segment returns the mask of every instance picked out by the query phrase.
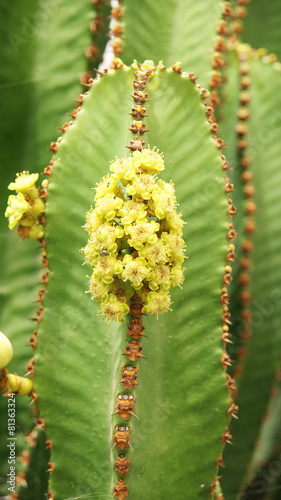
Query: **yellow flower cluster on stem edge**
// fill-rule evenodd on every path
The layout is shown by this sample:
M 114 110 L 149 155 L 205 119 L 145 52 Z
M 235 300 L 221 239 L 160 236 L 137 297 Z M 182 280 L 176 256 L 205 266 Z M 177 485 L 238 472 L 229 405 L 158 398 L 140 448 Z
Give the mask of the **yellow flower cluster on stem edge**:
M 12 229 L 18 225 L 18 233 L 22 240 L 27 237 L 33 239 L 41 239 L 44 235 L 44 230 L 43 226 L 40 222 L 40 218 L 45 210 L 45 203 L 40 197 L 39 189 L 37 188 L 35 184 L 40 174 L 30 174 L 26 170 L 21 173 L 17 174 L 15 181 L 10 183 L 8 187 L 9 190 L 16 191 L 17 195 L 10 195 L 8 199 L 8 204 L 5 215 L 9 220 L 9 228 Z
M 165 168 L 163 157 L 158 151 L 150 149 L 133 152 L 130 156 L 114 160 L 110 165 L 111 174 L 107 174 L 96 187 L 95 206 L 88 212 L 84 228 L 89 234 L 89 240 L 83 251 L 87 262 L 93 267 L 89 286 L 91 295 L 98 303 L 106 321 L 114 320 L 122 323 L 129 311 L 128 301 L 136 292 L 144 304 L 142 313 L 158 315 L 169 310 L 171 305 L 170 289 L 183 283 L 184 278 L 183 269 L 185 243 L 182 237 L 183 221 L 177 207 L 174 185 L 156 177 Z

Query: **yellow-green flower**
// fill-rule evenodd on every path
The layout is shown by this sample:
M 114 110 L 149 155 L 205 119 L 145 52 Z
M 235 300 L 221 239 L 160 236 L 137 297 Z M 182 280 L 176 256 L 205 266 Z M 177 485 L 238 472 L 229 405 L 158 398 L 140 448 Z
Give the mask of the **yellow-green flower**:
M 121 277 L 124 281 L 129 280 L 135 290 L 142 288 L 143 282 L 147 277 L 150 271 L 150 270 L 147 266 L 147 261 L 139 257 L 135 259 L 130 255 L 126 255 L 123 260 L 123 264 L 124 268 L 121 274 Z
M 138 199 L 148 200 L 151 198 L 153 189 L 155 185 L 155 182 L 154 177 L 148 174 L 144 174 L 136 177 L 132 182 L 133 183 L 128 184 L 126 188 L 127 192 L 130 196 L 133 196 Z
M 10 195 L 8 199 L 8 204 L 7 208 L 5 212 L 5 217 L 9 218 L 9 228 L 12 229 L 18 224 L 20 220 L 24 215 L 30 208 L 30 204 L 26 201 L 24 196 L 21 192 L 16 195 Z
M 100 198 L 96 201 L 96 211 L 97 215 L 104 217 L 105 219 L 109 221 L 113 219 L 116 215 L 116 211 L 122 206 L 123 202 L 123 200 L 117 196 L 114 195 L 114 193 L 109 193 Z
M 110 287 L 110 285 L 107 285 L 93 275 L 92 275 L 90 279 L 90 291 L 92 298 L 104 300 L 104 301 L 107 300 Z
M 181 286 L 184 280 L 184 275 L 182 267 L 180 263 L 172 267 L 171 274 L 170 282 L 171 288 L 172 288 L 176 286 L 182 287 Z
M 146 242 L 153 244 L 157 241 L 157 235 L 155 234 L 159 229 L 159 224 L 154 221 L 148 223 L 146 219 L 141 220 L 136 222 L 136 223 L 125 226 L 125 233 L 131 237 L 128 240 L 129 245 L 133 247 L 137 250 L 140 250 Z
M 137 162 L 139 172 L 156 173 L 156 174 L 165 169 L 163 157 L 162 155 L 158 153 L 158 150 L 143 149 L 142 151 L 136 151 L 133 153 L 133 157 Z
M 114 320 L 118 322 L 124 322 L 125 320 L 125 315 L 127 315 L 129 311 L 129 306 L 124 302 L 118 299 L 113 293 L 109 294 L 107 299 L 103 301 L 100 305 L 101 305 L 102 311 L 105 319 L 109 321 Z
M 166 254 L 165 247 L 163 242 L 162 239 L 157 238 L 157 240 L 154 244 L 146 243 L 139 251 L 139 255 L 144 258 L 148 261 L 149 266 L 154 267 L 159 264 L 163 264 L 168 261 Z
M 171 303 L 171 299 L 167 291 L 163 290 L 157 291 L 159 292 L 153 291 L 149 292 L 146 298 L 147 302 L 145 306 L 143 307 L 142 311 L 145 315 L 146 314 L 158 315 L 169 310 Z
M 106 195 L 106 194 L 115 193 L 117 189 L 117 184 L 118 180 L 109 175 L 106 175 L 101 181 L 101 182 L 97 184 L 95 188 L 96 192 L 95 200 L 97 200 L 102 197 Z
M 175 212 L 175 202 L 174 189 L 172 183 L 168 184 L 161 180 L 157 182 L 157 184 L 153 190 L 152 194 L 151 207 L 158 219 L 162 219 L 166 216 L 172 216 Z
M 96 265 L 94 269 L 93 275 L 97 278 L 99 278 L 103 283 L 108 284 L 112 283 L 114 280 L 113 276 L 121 273 L 123 268 L 122 263 L 116 259 L 116 256 L 110 255 L 101 255 L 97 260 Z
M 181 236 L 182 234 L 182 230 L 184 223 L 184 222 L 181 217 L 181 214 L 180 214 L 176 212 L 170 212 L 165 215 L 165 218 L 164 222 L 168 230 L 173 230 L 178 233 L 177 234 Z
M 169 265 L 168 265 L 161 264 L 152 269 L 149 278 L 149 288 L 152 290 L 158 290 L 161 285 L 167 291 L 170 287 L 170 270 Z
M 26 191 L 35 186 L 36 181 L 38 180 L 39 174 L 37 173 L 33 174 L 29 174 L 28 170 L 22 172 L 17 174 L 15 182 L 11 182 L 8 186 L 9 191 L 10 190 L 14 190 L 20 193 L 26 193 Z
M 101 225 L 103 221 L 103 217 L 97 214 L 98 213 L 94 210 L 92 209 L 87 213 L 86 218 L 86 223 L 84 226 L 85 229 L 90 235 L 95 232 L 97 228 Z
M 124 185 L 125 185 L 134 178 L 136 174 L 136 170 L 137 166 L 136 163 L 132 157 L 124 157 L 126 158 L 116 159 L 111 165 L 109 170 L 113 171 L 117 180 L 121 180 Z
M 184 261 L 184 257 L 183 250 L 185 245 L 184 241 L 178 234 L 174 233 L 169 233 L 164 232 L 163 234 L 162 232 L 162 237 L 164 244 L 167 256 L 170 261 L 175 264 L 182 264 Z
M 132 224 L 134 222 L 145 219 L 145 218 L 147 214 L 147 204 L 146 204 L 142 201 L 143 202 L 131 201 L 125 201 L 122 206 L 118 211 L 117 214 L 121 219 L 122 223 L 126 225 Z

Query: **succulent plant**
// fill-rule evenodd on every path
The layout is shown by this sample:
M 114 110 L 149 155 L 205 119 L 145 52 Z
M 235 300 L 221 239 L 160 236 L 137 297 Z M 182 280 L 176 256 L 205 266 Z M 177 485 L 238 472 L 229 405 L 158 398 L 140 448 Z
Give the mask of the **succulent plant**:
M 0 337 L 1 405 L 1 498 L 28 500 L 90 498 L 149 499 L 277 500 L 280 495 L 280 297 L 281 241 L 279 231 L 280 205 L 280 46 L 278 39 L 280 16 L 278 2 L 190 0 L 167 2 L 122 0 L 111 6 L 103 0 L 16 2 L 4 5 L 1 26 L 3 54 L 1 91 L 3 104 L 1 185 L 9 188 L 1 197 L 1 331 Z M 101 64 L 109 35 L 113 57 Z M 264 28 L 257 33 L 256 24 L 262 20 Z M 61 136 L 56 140 L 56 126 L 61 126 Z M 71 112 L 71 99 L 76 99 L 76 108 Z M 82 94 L 80 82 L 87 88 Z

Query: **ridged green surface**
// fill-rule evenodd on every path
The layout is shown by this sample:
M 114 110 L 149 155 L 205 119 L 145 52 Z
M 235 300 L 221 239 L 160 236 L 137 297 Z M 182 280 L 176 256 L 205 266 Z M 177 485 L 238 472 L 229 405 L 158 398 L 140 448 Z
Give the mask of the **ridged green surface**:
M 120 324 L 106 325 L 97 313 L 97 307 L 84 292 L 87 288 L 87 276 L 90 270 L 82 266 L 84 259 L 79 250 L 86 244 L 87 236 L 82 227 L 85 222 L 85 215 L 93 202 L 94 195 L 92 188 L 109 169 L 109 162 L 116 154 L 124 156 L 129 134 L 128 129 L 130 118 L 128 114 L 131 103 L 131 75 L 120 72 L 106 77 L 96 83 L 75 124 L 66 134 L 60 148 L 53 175 L 50 181 L 47 217 L 46 238 L 51 272 L 45 299 L 45 309 L 36 356 L 36 389 L 39 394 L 39 407 L 41 415 L 46 421 L 47 437 L 52 440 L 54 448 L 51 458 L 56 468 L 50 484 L 58 500 L 88 494 L 90 499 L 110 494 L 112 490 L 111 479 L 113 466 L 110 461 L 111 433 L 111 415 L 113 405 L 112 366 L 116 361 L 115 351 L 118 347 L 120 339 Z
M 27 484 L 27 487 L 21 487 L 19 491 L 20 500 L 41 500 L 47 499 L 45 493 L 48 487 L 49 474 L 47 471 L 49 467 L 48 463 L 50 452 L 46 448 L 46 437 L 44 431 L 40 430 L 37 434 L 37 441 L 36 446 L 29 448 L 30 465 L 22 466 L 22 470 L 24 470 Z
M 236 497 L 239 488 L 243 482 L 247 464 L 251 459 L 255 442 L 258 437 L 261 422 L 266 410 L 269 395 L 279 361 L 280 345 L 280 318 L 281 310 L 280 293 L 281 245 L 279 227 L 281 213 L 280 198 L 281 173 L 280 168 L 281 118 L 280 113 L 280 92 L 281 74 L 270 65 L 254 57 L 250 64 L 252 85 L 250 91 L 251 98 L 250 107 L 251 117 L 249 123 L 249 151 L 252 161 L 253 182 L 256 190 L 255 198 L 257 206 L 256 222 L 257 230 L 253 238 L 254 244 L 250 289 L 253 299 L 251 307 L 253 337 L 248 345 L 249 351 L 244 370 L 239 386 L 239 393 L 237 402 L 240 407 L 238 420 L 231 425 L 230 430 L 233 435 L 233 446 L 227 450 L 224 456 L 226 465 L 223 475 L 222 485 L 225 496 L 231 500 Z
M 146 318 L 148 339 L 143 344 L 144 354 L 150 359 L 140 364 L 140 388 L 136 391 L 138 399 L 135 410 L 141 420 L 129 424 L 132 429 L 132 468 L 129 480 L 131 498 L 164 499 L 185 497 L 187 488 L 193 498 L 208 497 L 209 487 L 215 476 L 215 463 L 221 452 L 221 435 L 226 430 L 228 399 L 220 358 L 222 353 L 220 291 L 227 248 L 227 204 L 219 155 L 213 142 L 198 91 L 186 78 L 165 71 L 154 77 L 148 87 L 149 94 L 147 143 L 164 151 L 166 168 L 164 177 L 175 182 L 177 198 L 185 221 L 185 237 L 188 245 L 187 278 L 184 288 L 173 292 L 173 311 L 158 318 Z M 126 344 L 126 325 L 106 324 L 96 315 L 97 307 L 85 292 L 89 270 L 82 267 L 83 257 L 78 251 L 87 241 L 82 229 L 86 212 L 94 201 L 93 185 L 109 171 L 109 163 L 116 155 L 123 156 L 130 137 L 129 131 L 133 71 L 124 69 L 108 75 L 95 83 L 74 125 L 65 135 L 58 152 L 49 188 L 46 237 L 51 273 L 45 299 L 45 310 L 39 333 L 36 355 L 36 390 L 39 395 L 40 414 L 45 419 L 47 435 L 54 447 L 51 458 L 55 466 L 50 485 L 57 500 L 86 495 L 91 499 L 112 495 L 114 478 L 112 461 L 117 453 L 111 454 L 113 423 L 110 415 L 114 410 L 123 352 Z
M 98 45 L 99 49 L 99 53 L 100 53 L 97 61 L 96 64 L 92 64 L 92 68 L 98 69 L 98 66 L 103 59 L 103 57 L 104 51 L 108 42 L 108 35 L 110 30 L 109 25 L 110 25 L 111 13 L 111 4 L 109 3 L 104 2 L 100 10 L 96 9 L 98 13 L 99 11 L 103 16 L 103 28 L 95 37 L 96 42 Z M 96 18 L 94 14 L 93 19 Z
M 36 11 L 36 1 L 23 2 L 15 1 L 12 8 L 5 1 L 1 0 L 0 5 L 1 14 L 0 19 L 1 52 L 0 83 L 1 118 L 0 123 L 0 253 L 0 330 L 7 335 L 13 344 L 14 352 L 14 357 L 8 368 L 21 375 L 25 370 L 25 366 L 32 354 L 31 348 L 26 346 L 33 330 L 33 325 L 28 318 L 34 317 L 38 306 L 32 302 L 37 299 L 37 288 L 35 284 L 39 281 L 40 254 L 36 248 L 38 243 L 29 241 L 27 245 L 19 244 L 17 233 L 12 234 L 8 228 L 8 221 L 3 217 L 9 193 L 7 186 L 14 179 L 15 173 L 21 170 L 28 169 L 32 159 L 31 144 L 31 123 L 30 116 L 27 110 L 27 103 L 31 103 L 34 90 L 32 79 L 32 68 L 34 49 L 34 39 L 24 37 L 24 23 L 18 21 L 24 17 L 28 23 Z M 7 424 L 8 412 L 8 399 L 0 396 L 0 495 L 6 495 L 8 491 L 7 478 L 6 474 L 9 472 L 7 440 L 8 434 Z M 18 457 L 25 445 L 24 435 L 32 425 L 29 401 L 23 398 L 18 398 L 16 405 L 16 433 L 17 441 L 16 452 Z M 17 462 L 17 472 L 20 466 Z
M 15 173 L 23 170 L 42 171 L 52 155 L 46 150 L 50 143 L 58 134 L 57 127 L 67 120 L 66 112 L 71 110 L 72 99 L 77 98 L 81 89 L 78 76 L 86 69 L 86 59 L 83 54 L 91 39 L 89 24 L 93 11 L 92 3 L 87 0 L 78 3 L 58 2 L 16 1 L 11 5 L 1 0 L 0 5 L 1 66 L 0 71 L 1 123 L 0 125 L 1 147 L 0 151 L 1 163 L 0 229 L 1 283 L 0 289 L 1 309 L 1 320 L 0 329 L 11 339 L 14 349 L 14 357 L 8 369 L 21 375 L 25 370 L 25 366 L 32 355 L 32 350 L 27 346 L 29 338 L 36 327 L 28 318 L 35 317 L 39 305 L 32 302 L 38 299 L 38 284 L 43 273 L 40 261 L 40 252 L 36 241 L 26 241 L 19 244 L 15 230 L 11 234 L 4 213 L 9 193 L 7 186 L 15 177 Z M 34 426 L 28 398 L 17 398 L 17 456 L 26 445 L 23 435 Z M 1 398 L 0 432 L 3 439 L 0 448 L 2 494 L 7 494 L 6 474 L 8 470 L 6 445 L 7 429 L 7 399 Z M 28 494 L 35 500 L 43 498 L 36 485 L 36 490 L 30 489 Z M 17 472 L 22 468 L 17 462 Z
M 274 384 L 274 392 L 269 403 L 266 420 L 263 423 L 260 434 L 258 446 L 254 454 L 252 462 L 251 471 L 252 476 L 261 469 L 264 463 L 269 463 L 273 456 L 275 459 L 279 457 L 281 450 L 281 397 L 280 380 L 279 383 Z M 270 482 L 274 482 L 275 477 L 279 475 L 278 471 L 274 471 L 274 477 L 272 477 Z
M 36 145 L 38 153 L 38 164 L 41 169 L 48 163 L 51 155 L 46 149 L 58 136 L 57 128 L 70 118 L 65 114 L 71 111 L 72 101 L 78 98 L 79 92 L 83 91 L 78 78 L 86 70 L 87 62 L 84 52 L 91 42 L 91 37 L 89 25 L 93 15 L 93 7 L 89 0 L 79 0 L 79 2 L 70 2 L 66 0 L 62 0 L 53 6 L 48 5 L 48 13 L 43 29 L 36 30 L 36 56 L 34 70 L 34 79 L 36 79 L 36 139 Z
M 281 58 L 280 31 L 281 16 L 280 0 L 272 0 L 269 2 L 265 2 L 262 0 L 252 0 L 247 7 L 248 13 L 243 23 L 244 28 L 241 37 L 242 41 L 251 44 L 256 49 L 262 47 L 266 49 L 271 53 L 276 54 L 280 61 Z M 261 27 L 261 29 L 257 29 L 257 27 Z
M 184 71 L 193 72 L 200 77 L 201 86 L 208 86 L 209 74 L 211 70 L 211 50 L 213 46 L 218 22 L 220 18 L 223 2 L 219 0 L 202 0 L 198 3 L 191 0 L 167 0 L 163 2 L 145 0 L 125 1 L 121 3 L 124 7 L 124 14 L 122 18 L 125 27 L 124 34 L 124 47 L 122 53 L 122 59 L 128 65 L 135 59 L 139 60 L 150 59 L 155 61 L 162 60 L 167 67 L 180 60 Z

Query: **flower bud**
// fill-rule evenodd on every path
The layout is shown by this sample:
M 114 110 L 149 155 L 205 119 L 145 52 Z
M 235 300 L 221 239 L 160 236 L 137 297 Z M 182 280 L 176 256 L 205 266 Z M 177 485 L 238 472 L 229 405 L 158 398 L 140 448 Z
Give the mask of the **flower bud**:
M 0 333 L 0 369 L 4 368 L 11 360 L 13 356 L 13 349 L 11 344 L 8 338 L 1 332 Z

